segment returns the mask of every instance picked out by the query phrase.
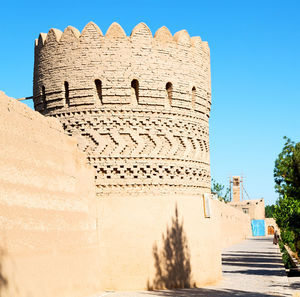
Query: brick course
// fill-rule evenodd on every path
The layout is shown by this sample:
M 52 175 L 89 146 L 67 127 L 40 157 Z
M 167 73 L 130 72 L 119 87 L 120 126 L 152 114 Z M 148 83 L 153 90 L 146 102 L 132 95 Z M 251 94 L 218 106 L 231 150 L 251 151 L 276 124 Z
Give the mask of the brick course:
M 143 23 L 138 24 L 128 37 L 119 24 L 113 22 L 104 37 L 98 26 L 93 23 L 88 23 L 81 33 L 76 29 L 69 26 L 62 32 L 53 28 L 46 34 L 42 33 L 36 42 L 34 74 L 34 99 L 35 109 L 44 115 L 58 118 L 68 134 L 77 136 L 81 149 L 87 153 L 89 162 L 96 170 L 96 184 L 98 194 L 126 191 L 172 192 L 185 192 L 202 193 L 210 191 L 209 131 L 209 116 L 211 103 L 209 46 L 198 37 L 192 37 L 184 30 L 178 32 L 173 36 L 166 27 L 160 28 L 153 37 L 149 28 Z

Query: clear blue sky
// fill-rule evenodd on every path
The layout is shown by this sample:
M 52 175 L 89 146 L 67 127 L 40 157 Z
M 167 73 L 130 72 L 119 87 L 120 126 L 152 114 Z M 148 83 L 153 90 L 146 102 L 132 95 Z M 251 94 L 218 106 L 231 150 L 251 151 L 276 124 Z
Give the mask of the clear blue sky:
M 245 178 L 245 187 L 251 198 L 264 197 L 267 204 L 274 203 L 278 197 L 274 191 L 273 174 L 274 162 L 283 145 L 283 135 L 289 136 L 295 141 L 299 141 L 300 127 L 299 123 L 300 101 L 300 1 L 257 0 L 217 1 L 138 1 L 134 0 L 128 1 L 53 1 L 1 1 L 0 34 L 0 90 L 15 98 L 32 95 L 33 61 L 34 40 L 42 32 L 47 32 L 52 27 L 64 30 L 69 24 L 81 30 L 92 19 L 105 33 L 110 24 L 115 21 L 121 24 L 128 35 L 135 25 L 142 21 L 146 23 L 153 33 L 161 26 L 166 25 L 174 35 L 177 30 L 186 29 L 191 36 L 200 36 L 203 40 L 208 41 L 211 49 L 212 91 L 212 107 L 210 125 L 211 167 L 212 178 L 227 185 L 229 176 L 243 174 Z

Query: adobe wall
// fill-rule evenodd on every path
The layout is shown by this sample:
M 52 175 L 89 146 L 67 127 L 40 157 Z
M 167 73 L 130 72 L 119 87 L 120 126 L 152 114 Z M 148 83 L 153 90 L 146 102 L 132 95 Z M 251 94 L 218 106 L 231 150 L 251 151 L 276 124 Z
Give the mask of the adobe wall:
M 251 226 L 249 216 L 227 204 L 214 200 L 210 200 L 211 217 L 205 217 L 203 197 L 198 195 L 156 195 L 137 194 L 133 195 L 111 195 L 97 200 L 100 221 L 99 236 L 102 240 L 100 244 L 102 272 L 101 282 L 104 290 L 126 290 L 147 289 L 147 284 L 156 288 L 165 288 L 155 286 L 159 272 L 158 265 L 163 271 L 165 260 L 175 263 L 174 249 L 170 247 L 170 243 L 176 241 L 182 229 L 185 238 L 182 243 L 187 247 L 191 267 L 190 284 L 200 287 L 209 284 L 214 283 L 222 278 L 221 257 L 222 249 L 239 242 L 251 235 Z M 175 272 L 180 275 L 185 275 L 180 265 L 173 269 L 170 264 L 168 277 Z M 178 212 L 179 228 L 175 227 L 171 222 L 176 218 L 175 208 Z M 162 285 L 166 285 L 165 277 L 158 277 Z M 155 256 L 159 256 L 160 261 L 155 262 Z M 157 254 L 154 253 L 154 246 L 157 246 Z M 164 246 L 168 238 L 168 247 Z M 176 231 L 174 236 L 171 230 Z
M 251 228 L 250 215 L 242 212 L 242 211 L 231 206 L 230 203 L 226 203 L 215 200 L 216 208 L 219 212 L 220 222 L 220 237 L 221 247 L 224 248 L 228 247 L 241 241 L 252 235 Z
M 0 93 L 0 230 L 0 296 L 46 297 L 61 296 L 87 296 L 99 290 L 100 267 L 96 226 L 94 179 L 94 173 L 86 164 L 86 158 L 83 153 L 78 150 L 75 139 L 65 135 L 60 123 L 55 119 L 44 117 L 38 113 L 33 111 L 25 105 Z
M 221 266 L 220 231 L 218 212 L 213 208 L 211 218 L 205 218 L 202 197 L 190 195 L 160 195 L 156 196 L 143 194 L 129 196 L 113 195 L 98 200 L 99 217 L 101 218 L 99 232 L 101 251 L 102 274 L 101 281 L 105 290 L 126 290 L 147 289 L 147 287 L 166 288 L 168 283 L 166 279 L 172 280 L 174 273 L 177 277 L 190 276 L 190 286 L 196 286 L 200 287 L 220 280 L 222 271 Z M 191 269 L 190 274 L 182 265 L 188 258 Z M 169 273 L 160 275 L 160 269 L 165 272 L 167 260 L 174 265 L 168 265 Z M 181 254 L 183 245 L 187 249 L 186 257 Z M 176 218 L 175 209 L 178 213 L 178 226 L 173 222 Z M 173 246 L 178 246 L 177 255 Z M 155 246 L 158 246 L 155 254 Z
M 263 198 L 259 199 L 256 199 L 246 200 L 235 202 L 233 201 L 229 203 L 231 205 L 236 208 L 249 214 L 251 220 L 264 220 L 265 218 L 265 203 Z
M 152 195 L 143 193 L 125 194 L 121 195 L 113 194 L 94 200 L 93 172 L 85 166 L 85 156 L 77 150 L 75 140 L 63 134 L 63 130 L 56 120 L 44 117 L 34 112 L 24 105 L 1 94 L 0 124 L 1 145 L 0 197 L 1 213 L 1 247 L 6 254 L 2 262 L 2 275 L 8 279 L 7 296 L 42 296 L 68 296 L 72 295 L 83 296 L 103 290 L 135 290 L 167 286 L 165 275 L 159 273 L 158 267 L 164 270 L 169 250 L 166 243 L 177 245 L 176 238 L 180 238 L 182 250 L 186 251 L 179 266 L 191 285 L 201 286 L 218 281 L 221 277 L 221 261 L 222 233 L 227 226 L 220 218 L 220 207 L 224 214 L 232 209 L 217 201 L 211 201 L 211 217 L 205 218 L 202 195 L 171 194 Z M 177 257 L 174 248 L 170 258 Z M 178 219 L 176 224 L 176 208 L 178 212 Z M 235 240 L 243 238 L 236 236 Z

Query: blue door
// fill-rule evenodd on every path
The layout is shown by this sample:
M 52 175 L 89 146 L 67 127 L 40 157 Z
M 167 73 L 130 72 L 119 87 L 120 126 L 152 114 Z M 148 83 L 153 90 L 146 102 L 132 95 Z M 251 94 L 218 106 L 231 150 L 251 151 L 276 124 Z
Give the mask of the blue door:
M 251 220 L 252 235 L 255 236 L 265 236 L 265 221 L 263 220 Z

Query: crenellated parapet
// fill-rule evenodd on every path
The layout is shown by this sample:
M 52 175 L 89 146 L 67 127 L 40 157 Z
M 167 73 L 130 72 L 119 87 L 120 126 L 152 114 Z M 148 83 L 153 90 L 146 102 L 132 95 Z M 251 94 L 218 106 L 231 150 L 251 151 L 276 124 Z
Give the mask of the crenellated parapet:
M 100 193 L 118 191 L 121 186 L 130 189 L 159 189 L 182 191 L 207 191 L 210 187 L 209 144 L 208 122 L 211 103 L 210 72 L 210 56 L 208 44 L 199 37 L 192 37 L 184 30 L 178 32 L 173 36 L 166 27 L 159 28 L 153 36 L 149 28 L 143 23 L 138 24 L 128 37 L 119 24 L 113 22 L 104 36 L 98 26 L 91 22 L 85 26 L 81 33 L 75 28 L 68 26 L 63 32 L 52 28 L 47 34 L 41 33 L 35 44 L 34 90 L 34 99 L 35 109 L 45 115 L 57 117 L 63 124 L 67 133 L 78 136 L 82 150 L 86 151 L 90 162 L 97 171 L 96 182 Z
M 178 32 L 173 36 L 166 27 L 160 28 L 153 37 L 151 31 L 145 24 L 141 23 L 134 28 L 130 36 L 126 35 L 120 24 L 112 23 L 104 37 L 98 26 L 93 23 L 88 23 L 81 33 L 73 27 L 69 26 L 62 32 L 56 29 L 52 29 L 46 34 L 41 33 L 36 41 L 35 58 L 34 92 L 36 110 L 47 113 L 53 110 L 68 108 L 85 105 L 125 104 L 151 105 L 160 108 L 170 107 L 194 111 L 209 117 L 210 105 L 210 86 L 209 49 L 206 42 L 201 41 L 200 37 L 192 37 L 184 30 Z M 138 82 L 139 86 L 138 98 L 132 95 L 131 83 L 135 78 Z M 169 81 L 172 85 L 172 99 L 170 103 L 166 96 L 166 85 Z M 94 80 L 99 80 L 101 84 L 101 99 L 98 95 Z M 69 96 L 69 105 L 65 98 L 65 82 L 68 82 Z

